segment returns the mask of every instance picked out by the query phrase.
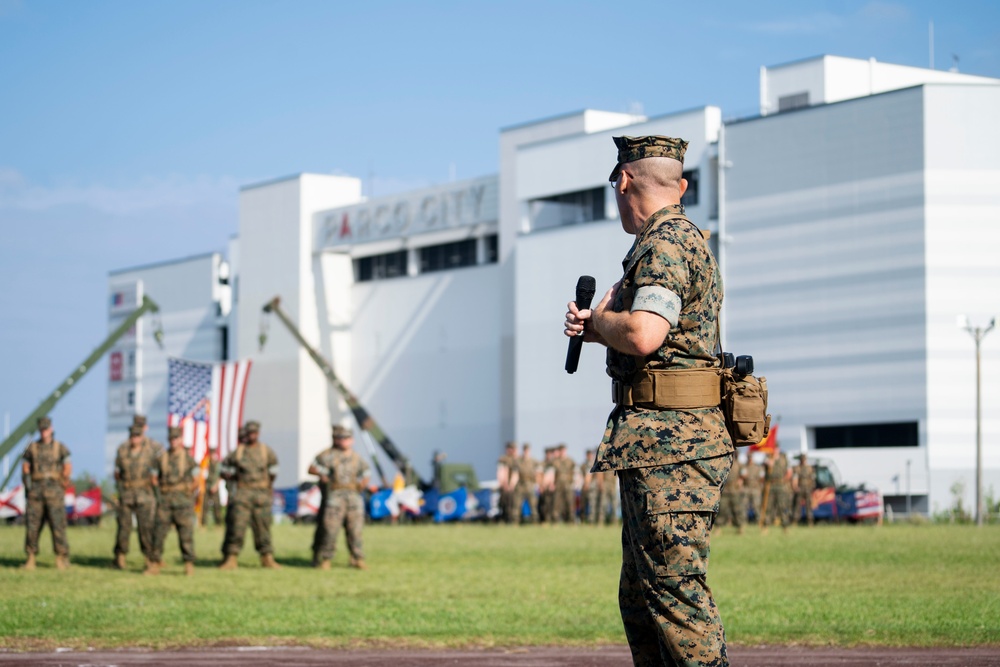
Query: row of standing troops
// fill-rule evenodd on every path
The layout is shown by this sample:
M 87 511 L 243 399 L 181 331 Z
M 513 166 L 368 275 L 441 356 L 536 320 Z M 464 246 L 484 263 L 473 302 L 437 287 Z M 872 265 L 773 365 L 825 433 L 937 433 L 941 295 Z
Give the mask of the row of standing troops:
M 500 493 L 501 518 L 508 523 L 540 522 L 553 523 L 574 523 L 577 519 L 576 491 L 581 493 L 580 517 L 590 523 L 616 523 L 618 515 L 618 493 L 614 471 L 591 473 L 596 451 L 587 450 L 587 460 L 579 466 L 567 455 L 567 446 L 562 444 L 544 449 L 545 459 L 537 462 L 531 455 L 530 444 L 524 443 L 519 456 L 516 443 L 509 442 L 497 464 L 497 476 Z
M 754 461 L 751 454 L 746 460 L 735 461 L 728 479 L 722 490 L 721 504 L 715 525 L 722 526 L 731 524 L 741 532 L 751 510 L 765 531 L 771 525 L 777 522 L 785 529 L 796 520 L 804 505 L 808 525 L 813 525 L 812 493 L 815 489 L 815 469 L 809 465 L 805 454 L 799 455 L 799 464 L 793 468 L 789 466 L 787 456 L 777 447 L 769 453 L 763 465 Z

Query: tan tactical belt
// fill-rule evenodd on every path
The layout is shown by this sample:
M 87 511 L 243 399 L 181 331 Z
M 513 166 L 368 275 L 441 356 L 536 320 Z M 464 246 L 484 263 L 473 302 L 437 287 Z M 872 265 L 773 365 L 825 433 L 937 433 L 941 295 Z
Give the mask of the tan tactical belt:
M 240 481 L 237 482 L 240 489 L 255 490 L 264 490 L 272 488 L 270 482 L 256 482 L 252 483 Z
M 48 471 L 46 472 L 32 472 L 31 477 L 32 481 L 55 480 L 61 480 L 62 476 L 60 472 L 52 471 Z
M 333 491 L 352 491 L 361 492 L 361 484 L 332 484 L 329 488 Z
M 628 407 L 635 406 L 651 409 L 693 409 L 719 407 L 721 400 L 721 376 L 718 368 L 697 368 L 693 369 L 678 369 L 644 370 L 636 374 L 630 382 L 612 381 L 612 397 L 615 404 Z
M 120 484 L 124 487 L 123 488 L 131 490 L 137 489 L 148 488 L 152 488 L 152 484 L 150 480 L 139 480 L 137 481 L 124 481 Z
M 182 484 L 166 485 L 161 485 L 159 490 L 163 493 L 167 493 L 185 491 L 189 491 L 191 487 L 189 484 Z

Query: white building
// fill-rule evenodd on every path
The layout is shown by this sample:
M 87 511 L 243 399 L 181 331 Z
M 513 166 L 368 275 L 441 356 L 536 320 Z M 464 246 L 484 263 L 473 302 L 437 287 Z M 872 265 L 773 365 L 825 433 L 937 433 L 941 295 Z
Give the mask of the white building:
M 240 192 L 240 231 L 229 252 L 234 278 L 231 356 L 254 358 L 245 414 L 263 421 L 263 439 L 279 450 L 283 485 L 299 482 L 315 453 L 328 444 L 329 423 L 349 420 L 349 412 L 314 363 L 275 319 L 264 351 L 257 349 L 262 305 L 277 295 L 306 338 L 318 348 L 426 479 L 435 449 L 474 466 L 488 479 L 505 440 L 530 441 L 539 449 L 563 441 L 576 459 L 599 441 L 611 403 L 601 349 L 586 347 L 577 374 L 566 375 L 562 317 L 580 274 L 596 276 L 600 295 L 616 280 L 631 239 L 622 232 L 607 178 L 615 159 L 612 135 L 664 134 L 686 138 L 687 215 L 712 233 L 728 288 L 723 325 L 728 350 L 755 355 L 759 374 L 767 375 L 783 448 L 835 459 L 848 483 L 868 482 L 901 507 L 908 487 L 919 512 L 951 505 L 950 486 L 964 479 L 966 508 L 972 505 L 974 456 L 973 341 L 953 324 L 960 313 L 984 320 L 1000 310 L 1000 135 L 992 119 L 1000 110 L 1000 80 L 827 56 L 761 70 L 761 116 L 727 123 L 713 106 L 648 118 L 588 110 L 500 130 L 499 174 L 366 201 L 356 178 L 306 174 L 246 187 Z M 1000 356 L 988 338 L 984 346 L 984 436 L 986 480 L 1000 492 Z M 152 369 L 143 371 L 138 406 L 155 413 Z M 193 292 L 182 301 L 212 310 L 213 297 Z M 219 282 L 209 275 L 198 280 L 202 293 Z M 128 279 L 152 281 L 139 269 Z

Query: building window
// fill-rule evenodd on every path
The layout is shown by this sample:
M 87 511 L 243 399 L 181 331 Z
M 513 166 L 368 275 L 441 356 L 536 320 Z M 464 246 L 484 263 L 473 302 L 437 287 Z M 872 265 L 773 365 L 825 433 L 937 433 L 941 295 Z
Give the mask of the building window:
M 492 234 L 484 237 L 483 241 L 484 247 L 484 253 L 483 262 L 487 264 L 496 263 L 498 262 L 498 234 Z
M 419 248 L 420 266 L 420 273 L 426 273 L 476 265 L 476 238 L 455 242 Z
M 918 447 L 918 422 L 906 422 L 904 423 L 892 423 L 815 427 L 814 431 L 815 447 L 819 449 L 872 447 Z
M 807 107 L 809 106 L 809 92 L 802 92 L 795 94 L 779 97 L 778 104 L 778 111 L 781 112 Z
M 699 170 L 695 169 L 682 172 L 682 178 L 686 180 L 688 184 L 687 189 L 681 199 L 681 204 L 686 207 L 697 206 L 699 201 Z
M 399 277 L 407 275 L 407 251 L 403 250 L 385 254 L 359 258 L 355 260 L 355 278 L 357 282 L 361 282 Z
M 605 200 L 607 188 L 601 187 L 581 191 L 573 192 L 531 201 L 529 211 L 531 226 L 533 231 L 606 219 Z

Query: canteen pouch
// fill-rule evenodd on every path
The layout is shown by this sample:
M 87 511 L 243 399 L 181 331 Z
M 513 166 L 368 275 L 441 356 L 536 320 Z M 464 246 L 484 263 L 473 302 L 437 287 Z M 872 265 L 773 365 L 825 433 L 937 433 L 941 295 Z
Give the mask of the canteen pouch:
M 759 444 L 768 435 L 771 417 L 767 412 L 767 404 L 768 392 L 765 377 L 758 378 L 752 375 L 737 375 L 732 368 L 726 368 L 722 375 L 722 399 L 721 406 L 729 433 L 735 446 L 739 447 Z

